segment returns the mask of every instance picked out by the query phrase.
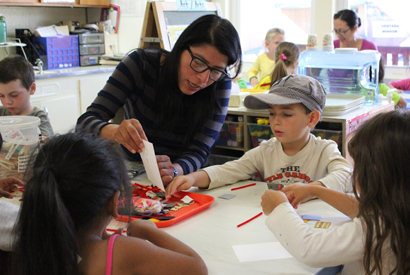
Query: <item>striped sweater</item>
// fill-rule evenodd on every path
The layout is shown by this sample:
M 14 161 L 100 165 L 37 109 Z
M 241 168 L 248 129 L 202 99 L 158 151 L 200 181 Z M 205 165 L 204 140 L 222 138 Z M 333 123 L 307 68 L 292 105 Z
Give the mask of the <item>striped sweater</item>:
M 218 101 L 222 109 L 214 110 L 212 119 L 208 119 L 200 132 L 196 134 L 188 146 L 181 148 L 184 132 L 184 123 L 176 123 L 170 131 L 161 130 L 155 120 L 158 115 L 154 110 L 156 94 L 155 87 L 159 77 L 159 69 L 160 59 L 162 54 L 160 50 L 140 50 L 128 55 L 117 67 L 92 104 L 88 107 L 86 112 L 78 120 L 76 125 L 98 136 L 102 128 L 103 128 L 122 106 L 124 110 L 124 119 L 136 118 L 140 122 L 149 141 L 153 143 L 156 155 L 168 155 L 173 163 L 178 163 L 186 174 L 193 172 L 203 167 L 217 138 L 227 113 L 232 80 L 225 80 L 211 85 L 216 85 Z M 133 154 L 122 146 L 123 149 L 132 160 L 141 160 L 139 153 Z

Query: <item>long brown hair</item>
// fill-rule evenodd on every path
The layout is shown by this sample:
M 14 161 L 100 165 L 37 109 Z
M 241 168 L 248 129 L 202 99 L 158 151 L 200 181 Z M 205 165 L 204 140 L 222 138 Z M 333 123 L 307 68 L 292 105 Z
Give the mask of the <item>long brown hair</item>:
M 272 72 L 271 81 L 271 85 L 280 79 L 288 75 L 287 67 L 291 65 L 298 60 L 300 52 L 299 48 L 295 43 L 289 42 L 284 41 L 279 43 L 275 51 L 275 66 Z
M 353 184 L 354 192 L 359 202 L 359 216 L 362 220 L 365 233 L 365 251 L 363 261 L 366 274 L 372 274 L 376 272 L 382 275 L 383 256 L 387 249 L 391 249 L 397 261 L 396 267 L 389 274 L 410 274 L 410 171 L 409 167 L 410 159 L 410 145 L 409 141 L 410 131 L 410 113 L 398 110 L 380 114 L 368 120 L 355 134 L 349 143 L 348 150 L 354 161 Z

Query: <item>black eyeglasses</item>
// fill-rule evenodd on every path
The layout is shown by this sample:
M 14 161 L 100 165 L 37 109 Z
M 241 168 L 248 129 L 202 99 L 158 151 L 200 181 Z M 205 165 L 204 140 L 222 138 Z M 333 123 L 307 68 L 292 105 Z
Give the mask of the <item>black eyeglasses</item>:
M 350 30 L 350 28 L 344 31 L 338 30 L 333 29 L 335 30 L 332 31 L 336 34 L 344 35 L 346 33 Z
M 187 49 L 190 54 L 192 59 L 190 63 L 190 67 L 195 71 L 199 73 L 202 73 L 206 71 L 206 70 L 210 70 L 209 78 L 214 81 L 218 81 L 219 79 L 223 77 L 228 77 L 229 79 L 229 75 L 225 72 L 211 67 L 207 65 L 204 61 L 199 58 L 195 56 L 194 56 L 189 47 Z

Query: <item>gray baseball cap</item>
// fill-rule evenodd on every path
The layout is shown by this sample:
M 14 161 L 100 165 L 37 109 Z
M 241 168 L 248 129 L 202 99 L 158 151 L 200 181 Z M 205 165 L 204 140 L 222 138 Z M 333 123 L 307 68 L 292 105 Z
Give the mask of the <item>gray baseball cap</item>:
M 307 107 L 311 111 L 318 110 L 321 114 L 325 106 L 326 98 L 326 92 L 320 82 L 313 78 L 305 75 L 289 75 L 275 82 L 271 87 L 269 93 L 266 94 L 250 95 L 244 98 L 244 105 L 250 109 L 265 109 L 269 108 L 269 105 L 283 105 L 300 103 Z

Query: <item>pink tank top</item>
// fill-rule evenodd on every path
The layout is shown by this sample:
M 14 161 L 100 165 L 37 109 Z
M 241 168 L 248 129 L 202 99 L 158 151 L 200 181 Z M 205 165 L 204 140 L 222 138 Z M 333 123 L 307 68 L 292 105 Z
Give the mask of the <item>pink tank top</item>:
M 112 267 L 112 262 L 113 250 L 115 238 L 119 235 L 117 234 L 112 234 L 114 235 L 110 236 L 109 243 L 108 242 L 107 256 L 106 271 L 106 275 L 111 275 Z

